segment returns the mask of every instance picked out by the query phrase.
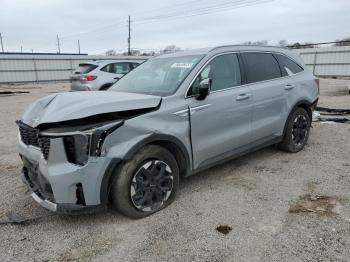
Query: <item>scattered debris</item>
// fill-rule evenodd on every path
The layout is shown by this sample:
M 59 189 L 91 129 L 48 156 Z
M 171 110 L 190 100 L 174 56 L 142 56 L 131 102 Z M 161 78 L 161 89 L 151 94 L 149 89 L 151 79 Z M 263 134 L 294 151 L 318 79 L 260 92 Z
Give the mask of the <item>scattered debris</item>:
M 27 239 L 28 238 L 24 237 L 20 239 L 16 242 L 21 242 L 27 240 Z
M 28 91 L 0 91 L 0 95 L 7 95 L 18 94 L 31 93 Z
M 316 110 L 328 113 L 334 115 L 350 114 L 350 109 L 335 109 L 324 107 L 316 107 Z
M 232 229 L 233 228 L 227 225 L 218 225 L 220 226 L 216 227 L 216 230 L 221 233 L 225 235 L 229 234 Z
M 322 123 L 337 124 L 350 124 L 350 119 L 346 118 L 324 118 L 320 117 L 319 119 L 318 117 L 318 121 Z
M 339 198 L 333 196 L 329 196 L 315 195 L 308 194 L 301 196 L 296 202 L 291 205 L 289 209 L 289 213 L 313 213 L 324 216 L 332 216 L 336 215 L 336 213 L 334 209 L 339 206 L 341 201 Z
M 18 225 L 23 224 L 27 222 L 31 222 L 39 219 L 55 215 L 57 213 L 54 213 L 37 217 L 29 218 L 25 218 L 18 214 L 12 211 L 8 212 L 6 214 L 7 219 L 3 220 L 4 219 L 0 219 L 0 224 L 14 224 Z
M 6 215 L 8 219 L 9 220 L 0 220 L 0 224 L 10 224 L 8 223 L 15 224 L 21 224 L 26 221 L 26 219 L 14 212 L 7 212 Z
M 318 120 L 320 117 L 321 116 L 319 112 L 317 111 L 313 111 L 312 117 L 312 121 L 318 121 Z

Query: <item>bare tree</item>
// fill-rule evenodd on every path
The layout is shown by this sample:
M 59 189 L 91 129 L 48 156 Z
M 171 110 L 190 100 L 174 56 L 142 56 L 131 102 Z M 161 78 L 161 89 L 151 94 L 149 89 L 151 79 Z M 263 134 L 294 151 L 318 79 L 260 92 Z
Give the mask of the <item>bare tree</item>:
M 164 50 L 161 50 L 161 53 L 170 53 L 177 52 L 182 50 L 181 48 L 176 46 L 177 45 L 169 45 L 165 47 Z
M 338 42 L 333 45 L 335 46 L 350 46 L 350 37 L 349 37 L 339 40 L 337 38 L 336 42 Z M 347 42 L 344 42 L 345 41 Z
M 242 43 L 243 45 L 247 45 L 260 46 L 264 46 L 268 45 L 268 41 L 267 40 L 263 40 L 261 41 L 252 41 L 254 42 L 250 41 L 247 41 Z
M 116 55 L 116 51 L 113 49 L 111 49 L 105 52 L 106 57 L 107 56 L 115 56 Z
M 284 47 L 288 46 L 288 42 L 285 40 L 281 40 L 278 42 L 278 46 Z

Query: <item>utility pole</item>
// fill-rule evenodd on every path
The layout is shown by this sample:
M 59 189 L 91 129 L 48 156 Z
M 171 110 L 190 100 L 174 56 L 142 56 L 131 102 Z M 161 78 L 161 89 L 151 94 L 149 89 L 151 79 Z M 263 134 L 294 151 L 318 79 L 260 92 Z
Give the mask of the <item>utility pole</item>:
M 128 22 L 128 54 L 130 57 L 131 53 L 130 45 L 131 39 L 131 22 L 130 17 L 129 15 Z
M 58 53 L 60 53 L 60 42 L 58 34 L 57 36 L 57 41 Z
M 21 45 L 21 53 L 23 53 L 23 47 Z
M 4 49 L 3 42 L 2 34 L 0 32 L 0 42 L 1 40 L 2 53 L 4 53 Z
M 80 41 L 78 39 L 78 52 L 80 55 Z

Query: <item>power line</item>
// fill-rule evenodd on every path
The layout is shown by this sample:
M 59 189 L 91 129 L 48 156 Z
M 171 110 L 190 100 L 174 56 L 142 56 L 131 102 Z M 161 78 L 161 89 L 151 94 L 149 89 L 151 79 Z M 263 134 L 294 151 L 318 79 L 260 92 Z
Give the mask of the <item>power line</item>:
M 187 4 L 197 1 L 189 1 L 189 2 L 176 5 L 174 6 L 182 6 L 186 11 L 185 13 L 183 10 L 173 11 L 159 15 L 151 15 L 144 17 L 140 17 L 140 19 L 136 19 L 135 24 L 144 24 L 154 22 L 158 20 L 173 20 L 181 18 L 185 18 L 208 14 L 215 13 L 222 11 L 227 11 L 239 8 L 270 2 L 275 0 L 240 0 L 230 1 L 226 0 L 224 1 L 218 2 L 214 5 L 209 3 L 209 5 L 190 9 L 186 8 Z M 98 34 L 108 32 L 117 28 L 123 28 L 122 22 L 118 22 L 111 24 L 107 25 L 82 32 L 76 33 L 61 37 L 61 39 L 75 37 L 75 36 L 89 34 L 95 32 L 100 33 Z M 203 0 L 196 0 L 199 1 L 205 1 Z

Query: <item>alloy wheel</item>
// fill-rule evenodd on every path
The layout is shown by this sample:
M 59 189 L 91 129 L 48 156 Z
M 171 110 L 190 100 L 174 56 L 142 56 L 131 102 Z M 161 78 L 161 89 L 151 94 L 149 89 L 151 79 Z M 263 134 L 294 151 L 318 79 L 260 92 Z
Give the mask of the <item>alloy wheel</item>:
M 133 177 L 130 188 L 130 194 L 131 200 L 133 204 L 137 209 L 145 212 L 159 209 L 169 198 L 171 194 L 173 187 L 173 182 L 174 178 L 172 174 L 172 170 L 168 164 L 162 161 L 158 160 L 149 160 L 140 167 L 137 171 Z
M 305 116 L 303 115 L 297 115 L 293 123 L 292 130 L 292 139 L 295 144 L 295 145 L 300 146 L 304 144 L 306 140 L 308 132 L 308 122 Z

